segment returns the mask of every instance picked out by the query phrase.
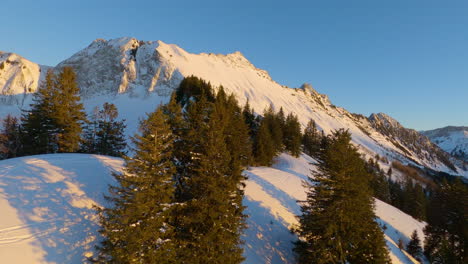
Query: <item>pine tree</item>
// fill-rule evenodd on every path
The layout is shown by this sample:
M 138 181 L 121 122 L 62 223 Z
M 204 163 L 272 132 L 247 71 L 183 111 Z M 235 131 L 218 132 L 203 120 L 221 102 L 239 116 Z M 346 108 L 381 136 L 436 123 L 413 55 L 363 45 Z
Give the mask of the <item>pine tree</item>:
M 21 140 L 20 136 L 21 134 L 19 120 L 15 117 L 8 114 L 3 120 L 2 124 L 2 128 L 0 132 L 0 157 L 3 159 L 13 158 L 21 155 Z
M 291 113 L 286 118 L 283 130 L 283 136 L 284 140 L 283 140 L 286 150 L 288 150 L 293 156 L 297 157 L 300 155 L 301 151 L 301 141 L 302 137 L 301 128 L 300 124 L 296 115 L 295 115 Z
M 415 229 L 411 236 L 411 240 L 410 241 L 406 247 L 406 251 L 417 260 L 420 260 L 422 253 L 421 242 L 419 238 L 416 230 Z
M 297 241 L 294 250 L 297 254 L 299 263 L 390 263 L 382 232 L 375 221 L 376 217 L 373 210 L 373 200 L 369 186 L 370 176 L 366 171 L 365 164 L 354 146 L 350 144 L 351 136 L 348 131 L 340 130 L 335 132 L 327 141 L 327 147 L 319 154 L 318 173 L 314 178 L 309 178 L 307 198 L 301 207 L 302 214 L 299 218 L 299 225 L 296 230 L 301 239 Z
M 164 115 L 162 109 L 158 108 L 155 112 L 149 114 L 147 119 L 140 124 L 140 133 L 135 136 L 133 140 L 135 154 L 133 158 L 126 158 L 125 167 L 123 173 L 114 175 L 119 185 L 110 187 L 110 196 L 105 198 L 113 205 L 109 208 L 99 209 L 101 228 L 100 233 L 104 236 L 104 240 L 98 248 L 99 254 L 93 261 L 103 263 L 180 263 L 176 259 L 175 229 L 172 218 L 177 205 L 173 203 L 175 191 L 173 177 L 175 173 L 175 168 L 172 162 L 173 139 L 166 115 Z

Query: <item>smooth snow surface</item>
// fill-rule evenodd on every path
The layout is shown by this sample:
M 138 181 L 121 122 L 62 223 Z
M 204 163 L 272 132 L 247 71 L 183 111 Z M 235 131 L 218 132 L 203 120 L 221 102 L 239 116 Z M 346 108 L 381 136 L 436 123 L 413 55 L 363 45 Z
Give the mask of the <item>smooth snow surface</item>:
M 123 164 L 122 160 L 103 156 L 79 154 L 56 154 L 54 155 L 41 155 L 0 161 L 0 263 L 22 264 L 49 263 L 66 264 L 83 263 L 93 249 L 96 240 L 98 225 L 93 205 L 103 203 L 103 194 L 107 189 L 107 185 L 112 182 L 111 171 L 119 170 Z
M 103 194 L 107 192 L 108 184 L 114 183 L 110 173 L 121 169 L 123 163 L 121 159 L 104 156 L 81 154 L 54 154 L 33 156 L 0 161 L 0 211 L 2 212 L 0 220 L 0 255 L 1 263 L 29 264 L 40 263 L 62 263 L 73 264 L 81 263 L 92 251 L 98 237 L 96 217 L 92 205 L 103 203 Z M 296 238 L 288 229 L 296 220 L 295 215 L 300 213 L 296 200 L 302 200 L 306 197 L 302 185 L 312 167 L 309 163 L 313 160 L 304 154 L 298 159 L 282 153 L 277 159 L 274 167 L 255 167 L 245 171 L 248 178 L 244 203 L 247 207 L 246 212 L 249 216 L 248 227 L 244 236 L 246 264 L 269 263 L 293 263 L 292 243 Z M 420 232 L 424 224 L 415 220 L 397 209 L 378 200 L 376 211 L 382 222 L 387 225 L 386 237 L 394 263 L 414 263 L 411 259 L 395 245 L 400 238 L 406 242 L 414 229 Z

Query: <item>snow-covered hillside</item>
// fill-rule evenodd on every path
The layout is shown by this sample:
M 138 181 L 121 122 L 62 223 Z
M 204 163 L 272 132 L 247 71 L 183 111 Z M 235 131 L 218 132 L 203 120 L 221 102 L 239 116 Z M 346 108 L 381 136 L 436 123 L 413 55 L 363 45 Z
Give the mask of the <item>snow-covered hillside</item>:
M 122 165 L 122 160 L 105 156 L 81 154 L 52 154 L 26 157 L 0 161 L 0 209 L 2 213 L 0 220 L 0 258 L 3 263 L 28 264 L 41 263 L 81 263 L 92 250 L 98 236 L 96 217 L 92 208 L 92 204 L 103 204 L 103 195 L 107 190 L 107 185 L 114 182 L 110 175 L 111 171 L 118 171 Z M 246 187 L 246 196 L 244 202 L 247 207 L 248 221 L 248 229 L 244 237 L 246 264 L 271 263 L 293 263 L 292 242 L 297 238 L 289 232 L 289 227 L 296 222 L 295 215 L 300 213 L 296 200 L 300 200 L 306 197 L 301 183 L 307 176 L 311 167 L 309 157 L 304 155 L 297 159 L 283 153 L 277 158 L 274 167 L 254 167 L 245 172 L 249 177 Z M 387 244 L 391 251 L 391 257 L 394 263 L 415 263 L 406 253 L 399 250 L 395 243 L 400 239 L 407 243 L 413 230 L 417 230 L 422 238 L 423 223 L 418 221 L 391 206 L 376 200 L 376 210 L 381 222 L 387 226 L 386 234 Z
M 279 84 L 273 80 L 266 71 L 256 68 L 239 51 L 226 55 L 206 53 L 192 54 L 173 44 L 167 44 L 161 41 L 142 41 L 132 38 L 120 38 L 111 40 L 95 40 L 86 48 L 78 52 L 55 67 L 56 72 L 63 66 L 71 66 L 76 70 L 80 87 L 86 108 L 89 112 L 96 106 L 108 101 L 116 104 L 123 117 L 128 121 L 128 134 L 132 135 L 137 129 L 138 118 L 144 117 L 145 112 L 152 111 L 157 105 L 168 101 L 168 96 L 178 85 L 185 76 L 195 75 L 209 81 L 216 86 L 222 85 L 227 91 L 235 94 L 241 103 L 248 101 L 259 115 L 271 104 L 276 109 L 283 108 L 286 113 L 295 112 L 304 127 L 311 118 L 316 121 L 318 127 L 327 133 L 337 128 L 347 128 L 352 134 L 354 144 L 358 145 L 361 152 L 371 158 L 378 154 L 396 160 L 450 173 L 468 176 L 468 170 L 459 167 L 454 170 L 445 160 L 449 158 L 440 156 L 436 146 L 430 143 L 414 146 L 395 135 L 384 134 L 371 119 L 358 114 L 354 114 L 332 104 L 326 95 L 320 94 L 309 85 L 294 89 Z M 0 116 L 9 113 L 18 115 L 21 107 L 27 107 L 31 99 L 28 95 L 15 104 L 0 104 Z M 4 84 L 0 89 L 7 90 L 22 90 L 11 84 Z
M 467 162 L 468 162 L 468 127 L 461 126 L 463 127 L 448 126 L 448 127 L 425 131 L 420 132 L 427 136 L 430 140 L 436 144 L 445 151 Z

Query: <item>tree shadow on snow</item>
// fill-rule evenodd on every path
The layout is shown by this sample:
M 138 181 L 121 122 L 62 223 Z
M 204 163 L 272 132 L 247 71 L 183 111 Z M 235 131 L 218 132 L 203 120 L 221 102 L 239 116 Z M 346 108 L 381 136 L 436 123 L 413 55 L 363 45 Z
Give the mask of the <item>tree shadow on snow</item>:
M 0 170 L 0 188 L 11 206 L 16 209 L 18 216 L 34 238 L 31 242 L 36 249 L 43 250 L 44 262 L 63 263 L 83 263 L 93 250 L 96 243 L 98 226 L 97 217 L 93 208 L 94 201 L 102 201 L 102 196 L 107 187 L 110 177 L 104 173 L 107 169 L 103 167 L 99 160 L 91 156 L 75 157 L 81 154 L 69 154 L 58 157 L 51 155 L 34 156 L 26 159 L 19 158 L 11 160 L 11 166 L 6 166 Z M 67 170 L 62 169 L 65 164 Z

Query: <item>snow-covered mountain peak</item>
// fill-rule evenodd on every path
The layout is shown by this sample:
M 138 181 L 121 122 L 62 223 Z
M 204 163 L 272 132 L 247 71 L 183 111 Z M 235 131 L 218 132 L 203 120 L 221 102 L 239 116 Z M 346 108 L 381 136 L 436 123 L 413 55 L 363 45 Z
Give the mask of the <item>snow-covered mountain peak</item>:
M 420 132 L 425 135 L 441 148 L 452 155 L 461 159 L 468 163 L 468 126 L 448 126 L 446 127 L 432 130 L 424 131 Z
M 42 78 L 48 67 L 36 64 L 14 53 L 0 52 L 0 94 L 9 96 L 10 95 L 26 94 L 35 92 Z

